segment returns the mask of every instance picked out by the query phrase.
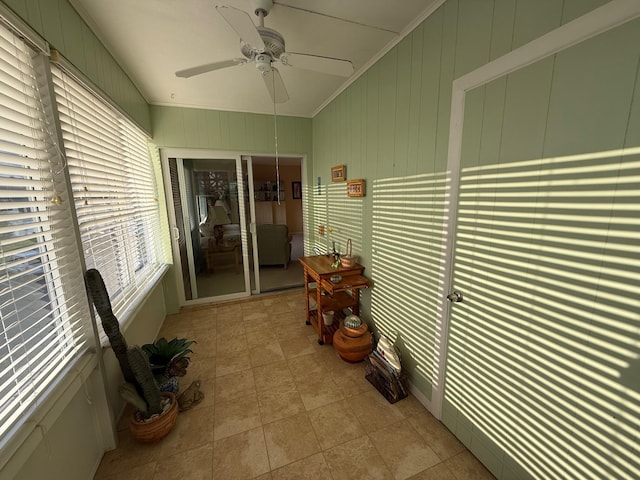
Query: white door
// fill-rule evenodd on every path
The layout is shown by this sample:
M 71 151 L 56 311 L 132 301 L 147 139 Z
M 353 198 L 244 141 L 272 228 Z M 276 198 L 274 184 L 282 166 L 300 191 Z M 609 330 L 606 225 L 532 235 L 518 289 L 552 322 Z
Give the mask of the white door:
M 460 152 L 453 169 L 457 174 L 456 230 L 448 251 L 453 257 L 450 281 L 451 305 L 447 328 L 446 371 L 439 399 L 443 422 L 485 463 L 504 473 L 502 478 L 638 478 L 640 471 L 637 443 L 640 433 L 640 395 L 637 378 L 640 338 L 640 219 L 640 83 L 637 78 L 639 51 L 628 46 L 640 44 L 640 27 L 636 20 L 540 59 L 478 82 L 475 88 L 454 89 L 454 126 L 456 93 L 461 94 L 462 135 L 449 145 L 453 156 Z

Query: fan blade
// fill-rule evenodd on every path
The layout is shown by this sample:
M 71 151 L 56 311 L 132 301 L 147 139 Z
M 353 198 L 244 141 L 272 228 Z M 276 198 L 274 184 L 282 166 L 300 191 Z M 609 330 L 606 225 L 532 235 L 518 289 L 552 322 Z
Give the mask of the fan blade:
M 193 67 L 186 69 L 178 71 L 174 74 L 178 77 L 185 78 L 189 78 L 201 74 L 220 69 L 226 68 L 232 66 L 239 65 L 247 63 L 247 60 L 240 58 L 236 58 L 234 59 L 211 63 Z
M 274 103 L 283 103 L 290 100 L 281 76 L 277 69 L 272 68 L 268 71 L 262 72 L 262 76 L 268 91 Z
M 246 12 L 229 6 L 220 5 L 215 7 L 222 16 L 239 36 L 242 41 L 248 44 L 255 49 L 261 52 L 265 52 L 265 45 L 258 31 L 251 18 Z
M 354 72 L 354 68 L 352 63 L 347 60 L 313 55 L 287 52 L 282 54 L 279 59 L 282 64 L 296 68 L 324 73 L 339 76 L 350 77 Z

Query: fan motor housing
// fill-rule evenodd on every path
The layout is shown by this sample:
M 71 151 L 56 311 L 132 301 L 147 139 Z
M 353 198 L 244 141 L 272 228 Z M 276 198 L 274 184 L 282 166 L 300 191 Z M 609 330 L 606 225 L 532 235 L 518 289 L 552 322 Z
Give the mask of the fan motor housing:
M 251 4 L 253 5 L 255 15 L 258 16 L 261 11 L 265 17 L 267 16 L 273 6 L 273 0 L 252 0 Z
M 265 27 L 256 27 L 265 45 L 265 52 L 274 59 L 278 59 L 285 51 L 285 41 L 281 34 L 275 30 Z M 241 44 L 241 51 L 244 56 L 252 60 L 258 52 L 254 50 L 247 44 Z

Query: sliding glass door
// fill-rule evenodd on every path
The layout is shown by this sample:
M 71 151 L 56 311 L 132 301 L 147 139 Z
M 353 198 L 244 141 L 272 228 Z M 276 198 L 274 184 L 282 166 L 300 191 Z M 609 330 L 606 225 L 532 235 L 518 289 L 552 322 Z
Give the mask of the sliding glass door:
M 250 266 L 248 260 L 253 257 L 249 250 L 252 243 L 248 239 L 248 193 L 240 157 L 190 151 L 180 152 L 165 151 L 163 157 L 172 194 L 169 206 L 173 235 L 174 262 L 181 273 L 178 277 L 181 303 L 195 303 L 210 298 L 227 299 L 251 295 Z

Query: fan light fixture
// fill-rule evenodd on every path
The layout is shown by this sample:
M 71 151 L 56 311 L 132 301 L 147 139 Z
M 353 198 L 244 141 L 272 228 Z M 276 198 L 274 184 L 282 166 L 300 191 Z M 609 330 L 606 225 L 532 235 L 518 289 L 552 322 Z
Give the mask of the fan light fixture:
M 350 77 L 354 72 L 353 64 L 348 60 L 301 53 L 289 53 L 285 51 L 285 39 L 279 32 L 264 26 L 264 19 L 269 13 L 273 5 L 273 0 L 253 0 L 254 13 L 259 19 L 259 26 L 255 25 L 249 14 L 243 11 L 227 5 L 217 5 L 216 9 L 238 35 L 240 39 L 240 50 L 244 58 L 235 58 L 202 65 L 181 70 L 176 72 L 176 76 L 186 78 L 229 67 L 243 65 L 255 61 L 257 69 L 261 72 L 267 89 L 274 103 L 285 103 L 289 98 L 285 85 L 278 70 L 274 65 L 278 63 L 287 67 L 295 68 L 339 76 Z

